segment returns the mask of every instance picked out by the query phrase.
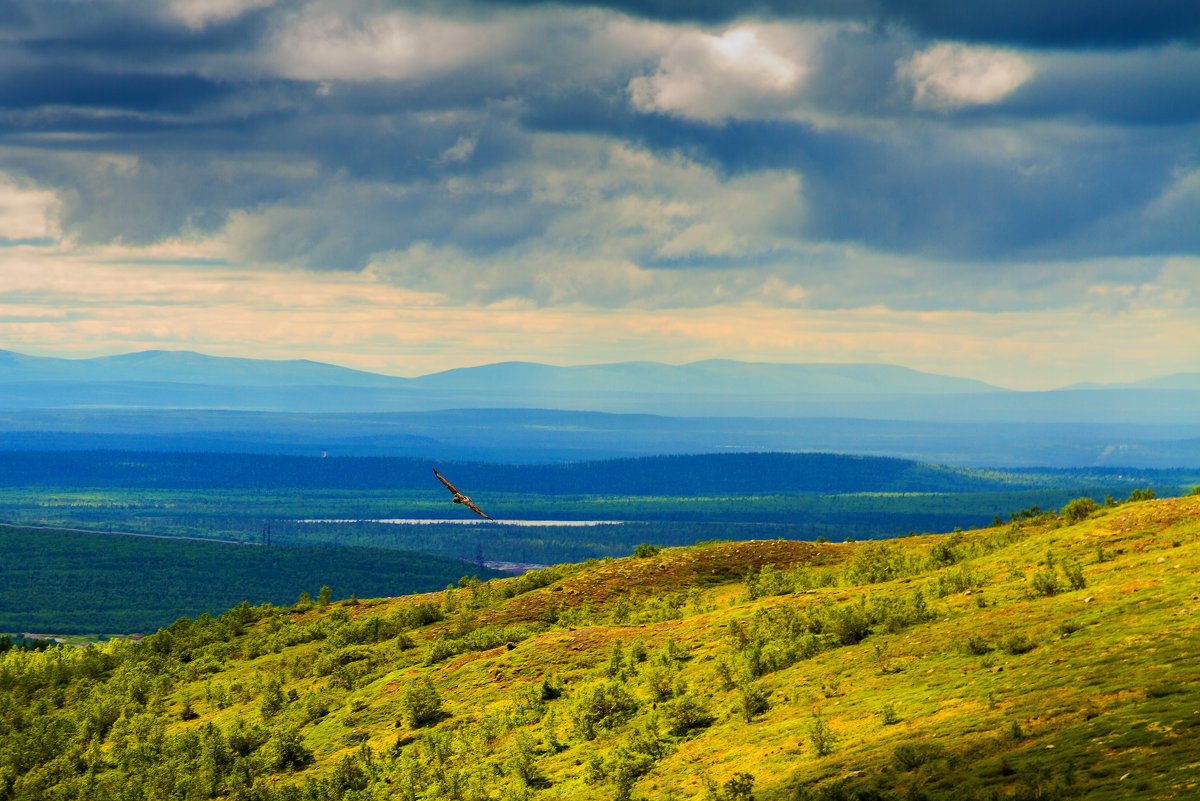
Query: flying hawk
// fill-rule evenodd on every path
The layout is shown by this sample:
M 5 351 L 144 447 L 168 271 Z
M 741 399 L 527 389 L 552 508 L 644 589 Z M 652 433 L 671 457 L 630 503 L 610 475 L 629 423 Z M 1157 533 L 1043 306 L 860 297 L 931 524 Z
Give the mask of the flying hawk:
M 484 513 L 472 502 L 470 498 L 464 495 L 455 487 L 449 482 L 434 468 L 433 471 L 435 475 L 453 494 L 453 502 L 459 504 L 463 504 L 479 515 L 489 520 L 494 519 Z

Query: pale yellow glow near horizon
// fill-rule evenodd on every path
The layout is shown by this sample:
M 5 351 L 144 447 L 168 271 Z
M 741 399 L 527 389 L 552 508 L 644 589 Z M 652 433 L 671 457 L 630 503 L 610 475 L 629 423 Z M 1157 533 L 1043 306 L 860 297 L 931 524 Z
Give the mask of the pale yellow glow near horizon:
M 903 312 L 882 307 L 834 310 L 775 307 L 747 301 L 700 308 L 641 309 L 584 306 L 537 307 L 517 301 L 487 305 L 462 305 L 435 294 L 411 292 L 366 273 L 320 273 L 285 270 L 249 270 L 187 261 L 215 257 L 203 246 L 168 243 L 136 251 L 138 262 L 131 263 L 131 250 L 119 247 L 79 249 L 28 246 L 0 248 L 0 347 L 33 355 L 85 357 L 152 349 L 193 350 L 213 355 L 273 359 L 303 358 L 392 375 L 415 376 L 452 368 L 515 360 L 565 365 L 623 361 L 658 361 L 676 364 L 710 358 L 768 362 L 858 362 L 895 364 L 935 373 L 974 378 L 1013 389 L 1043 390 L 1081 381 L 1128 381 L 1200 367 L 1200 325 L 1195 310 L 1184 307 L 1099 311 L 1091 307 L 995 313 L 972 311 Z

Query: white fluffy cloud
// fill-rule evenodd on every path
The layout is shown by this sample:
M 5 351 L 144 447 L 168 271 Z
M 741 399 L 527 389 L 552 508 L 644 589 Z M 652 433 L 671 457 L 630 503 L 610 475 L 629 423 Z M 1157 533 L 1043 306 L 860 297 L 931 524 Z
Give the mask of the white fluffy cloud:
M 249 11 L 267 7 L 275 4 L 278 0 L 172 0 L 167 7 L 170 15 L 190 28 L 198 29 L 215 22 L 221 22 L 235 18 Z
M 947 110 L 968 106 L 998 103 L 1031 78 L 1035 72 L 1029 61 L 1013 51 L 948 42 L 931 45 L 897 64 L 897 79 L 912 87 L 914 104 L 919 107 Z
M 660 61 L 654 75 L 636 77 L 630 81 L 628 88 L 633 105 L 641 111 L 660 112 L 709 121 L 741 117 L 779 116 L 773 109 L 782 104 L 786 106 L 802 83 L 808 69 L 805 60 L 807 44 L 795 31 L 772 30 L 747 26 L 731 29 L 720 35 L 683 29 Z
M 311 81 L 360 81 L 413 79 L 474 63 L 482 63 L 514 45 L 517 28 L 506 21 L 477 22 L 406 11 L 347 13 L 346 7 L 339 3 L 318 2 L 306 5 L 278 21 L 266 49 L 266 61 L 274 74 L 293 79 Z

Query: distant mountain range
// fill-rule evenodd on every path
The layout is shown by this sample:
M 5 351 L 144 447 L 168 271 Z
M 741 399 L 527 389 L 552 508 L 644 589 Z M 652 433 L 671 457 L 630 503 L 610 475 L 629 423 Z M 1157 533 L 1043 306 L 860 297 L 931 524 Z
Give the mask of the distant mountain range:
M 369 387 L 420 391 L 507 394 L 606 392 L 635 393 L 660 392 L 668 386 L 671 392 L 706 395 L 889 394 L 949 394 L 1005 391 L 983 382 L 933 374 L 891 365 L 857 364 L 780 364 L 709 360 L 677 366 L 652 362 L 632 362 L 564 367 L 517 361 L 454 369 L 414 378 L 388 376 L 306 360 L 262 360 L 210 356 L 188 351 L 151 351 L 83 359 L 38 357 L 0 350 L 0 382 L 167 383 L 214 386 L 277 387 L 310 386 Z
M 84 383 L 143 382 L 222 386 L 288 386 L 321 385 L 364 387 L 386 387 L 405 380 L 307 360 L 266 360 L 209 356 L 189 351 L 170 351 L 156 350 L 102 357 L 79 359 L 30 356 L 0 349 L 0 386 L 12 382 L 77 382 Z
M 776 364 L 710 360 L 681 365 L 640 362 L 561 367 L 525 362 L 509 362 L 449 370 L 415 378 L 387 376 L 304 360 L 276 361 L 217 357 L 182 351 L 153 351 L 87 359 L 43 358 L 0 350 L 0 411 L 27 413 L 10 424 L 9 431 L 31 431 L 28 412 L 69 411 L 94 414 L 157 410 L 356 415 L 404 414 L 450 410 L 546 410 L 685 418 L 790 419 L 845 419 L 931 423 L 936 426 L 990 424 L 1200 426 L 1200 373 L 1184 373 L 1121 385 L 1078 385 L 1048 392 L 1017 392 L 974 380 L 927 373 L 891 365 L 847 364 Z M 1089 430 L 1089 450 L 1126 447 L 1129 433 Z M 926 447 L 915 453 L 881 435 L 873 452 L 929 458 Z M 1162 429 L 1137 441 L 1180 441 L 1180 431 Z M 613 419 L 613 429 L 628 432 L 647 427 Z M 408 430 L 413 446 L 420 447 L 427 433 Z M 432 438 L 445 442 L 450 430 L 442 427 Z M 464 430 L 453 438 L 480 438 Z M 676 443 L 672 450 L 688 450 L 686 444 Z

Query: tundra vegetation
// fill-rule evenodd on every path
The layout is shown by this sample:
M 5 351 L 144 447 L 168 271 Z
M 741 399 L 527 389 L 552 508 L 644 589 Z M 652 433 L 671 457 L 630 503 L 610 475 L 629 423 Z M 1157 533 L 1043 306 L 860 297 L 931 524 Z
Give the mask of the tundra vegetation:
M 702 544 L 553 567 L 491 582 L 466 577 L 438 593 L 366 600 L 303 599 L 290 606 L 242 604 L 219 615 L 180 620 L 139 642 L 111 641 L 78 649 L 7 647 L 0 655 L 0 799 L 236 799 L 294 801 L 401 799 L 667 799 L 849 801 L 969 799 L 1184 798 L 1193 796 L 1200 753 L 1200 663 L 1194 657 L 1200 602 L 1200 496 L 1100 505 L 1083 515 L 1042 513 L 974 531 L 845 544 L 770 540 Z

